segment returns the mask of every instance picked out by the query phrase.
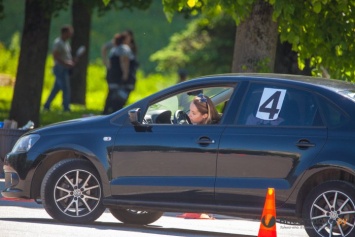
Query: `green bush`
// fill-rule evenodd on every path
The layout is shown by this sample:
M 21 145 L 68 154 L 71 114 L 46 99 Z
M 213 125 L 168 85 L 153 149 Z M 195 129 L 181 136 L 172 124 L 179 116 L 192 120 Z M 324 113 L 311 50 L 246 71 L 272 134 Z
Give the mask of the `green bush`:
M 7 78 L 10 78 L 12 84 L 14 81 L 18 64 L 19 55 L 20 51 L 20 43 L 19 33 L 15 33 L 11 39 L 11 43 L 8 49 L 5 46 L 5 45 L 0 42 L 0 56 L 1 54 L 0 61 L 0 74 L 6 75 Z

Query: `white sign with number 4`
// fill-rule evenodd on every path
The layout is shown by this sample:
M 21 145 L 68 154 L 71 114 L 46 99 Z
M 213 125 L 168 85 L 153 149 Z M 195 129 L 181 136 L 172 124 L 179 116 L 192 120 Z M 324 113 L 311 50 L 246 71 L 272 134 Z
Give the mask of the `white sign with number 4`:
M 287 91 L 283 89 L 265 88 L 264 87 L 263 93 L 261 98 L 256 116 L 258 118 L 264 120 L 274 120 L 278 119 L 279 114 L 281 110 L 286 92 Z

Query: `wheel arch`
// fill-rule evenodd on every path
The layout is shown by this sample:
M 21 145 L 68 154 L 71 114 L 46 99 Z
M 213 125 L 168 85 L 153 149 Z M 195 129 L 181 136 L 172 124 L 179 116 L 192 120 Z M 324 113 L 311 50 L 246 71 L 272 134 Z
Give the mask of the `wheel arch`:
M 307 178 L 302 184 L 302 186 L 299 191 L 297 196 L 296 207 L 296 213 L 297 217 L 301 217 L 302 215 L 302 208 L 306 198 L 309 192 L 314 188 L 320 184 L 328 181 L 335 180 L 348 182 L 352 184 L 355 184 L 355 174 L 348 169 L 350 168 L 338 167 L 327 167 L 319 170 L 314 173 Z
M 55 164 L 62 160 L 69 159 L 82 159 L 87 160 L 91 163 L 93 168 L 95 168 L 98 173 L 100 177 L 104 196 L 111 196 L 110 191 L 108 178 L 107 173 L 97 157 L 82 151 L 70 148 L 65 148 L 61 149 L 55 150 L 49 152 L 42 156 L 41 160 L 34 171 L 31 184 L 31 198 L 38 200 L 40 199 L 40 191 L 42 182 L 44 177 L 50 168 Z

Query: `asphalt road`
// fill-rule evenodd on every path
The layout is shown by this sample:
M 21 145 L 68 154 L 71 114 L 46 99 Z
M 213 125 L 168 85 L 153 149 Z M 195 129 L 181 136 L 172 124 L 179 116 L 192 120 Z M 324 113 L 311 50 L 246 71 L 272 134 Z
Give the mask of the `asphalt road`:
M 140 237 L 163 236 L 180 237 L 184 236 L 189 237 L 211 236 L 226 237 L 250 237 L 258 235 L 260 221 L 242 219 L 219 215 L 212 215 L 215 219 L 187 219 L 176 217 L 183 213 L 167 213 L 157 221 L 148 226 L 136 226 L 123 224 L 117 220 L 107 211 L 93 224 L 84 225 L 64 224 L 52 219 L 41 206 L 32 201 L 25 201 L 21 200 L 11 201 L 0 196 L 0 237 L 61 237 L 65 236 L 86 237 L 111 237 L 115 236 Z M 277 223 L 277 237 L 296 237 L 307 236 L 303 226 L 293 226 Z M 0 189 L 3 189 L 4 184 L 2 179 L 0 179 Z

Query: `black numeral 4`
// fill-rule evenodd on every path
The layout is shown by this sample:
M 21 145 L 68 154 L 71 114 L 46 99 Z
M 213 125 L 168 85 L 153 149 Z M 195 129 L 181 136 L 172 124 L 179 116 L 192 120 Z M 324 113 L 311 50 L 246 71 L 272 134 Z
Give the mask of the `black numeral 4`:
M 259 110 L 260 112 L 269 113 L 269 119 L 273 119 L 276 114 L 278 114 L 279 110 L 277 108 L 279 101 L 281 93 L 282 92 L 278 91 L 271 96 L 260 106 Z M 271 106 L 269 106 L 270 104 L 271 102 Z

